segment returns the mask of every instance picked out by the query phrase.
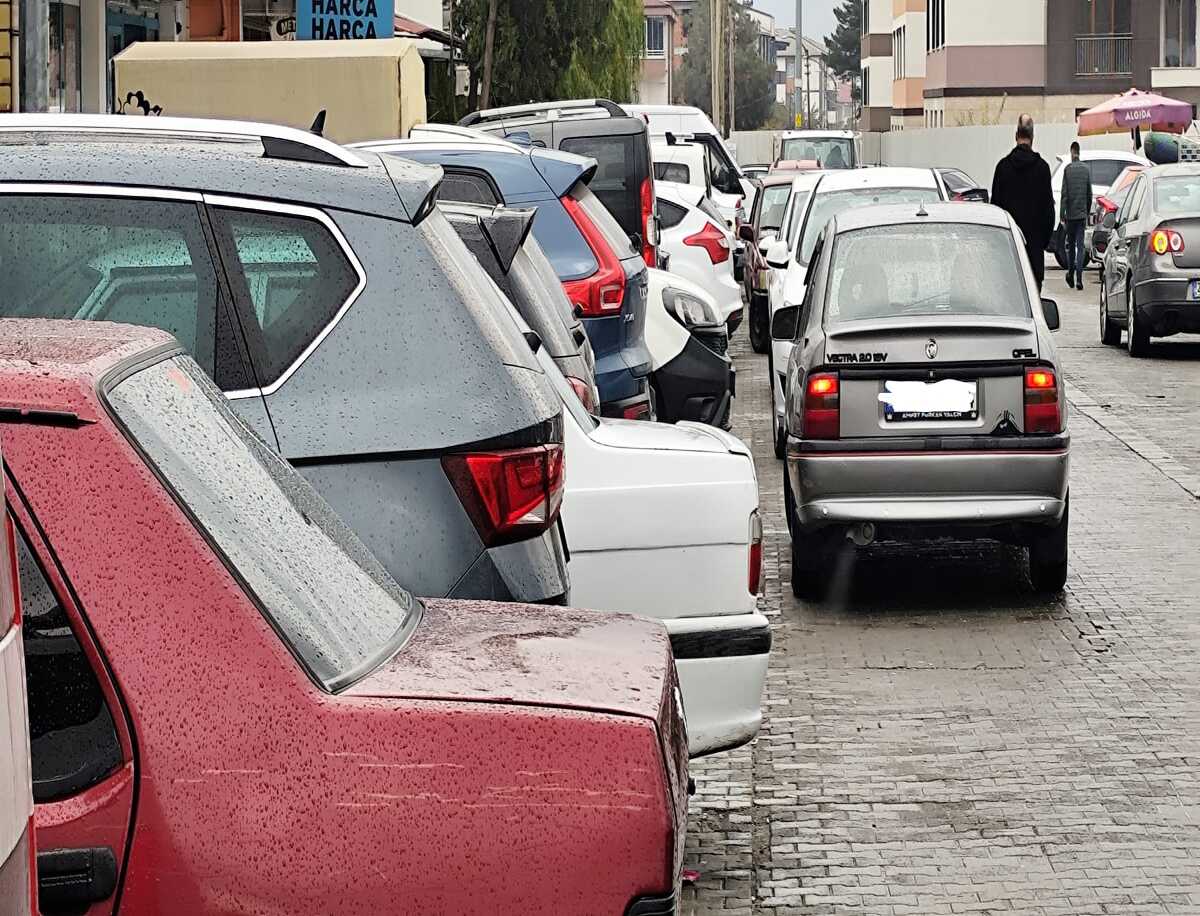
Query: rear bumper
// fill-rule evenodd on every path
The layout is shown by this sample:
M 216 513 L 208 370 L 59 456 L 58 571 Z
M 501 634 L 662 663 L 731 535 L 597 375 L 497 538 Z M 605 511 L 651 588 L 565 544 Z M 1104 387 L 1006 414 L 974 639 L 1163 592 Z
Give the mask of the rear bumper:
M 1171 278 L 1156 278 L 1142 281 L 1136 285 L 1136 298 L 1140 320 L 1144 320 L 1154 336 L 1166 336 L 1182 332 L 1193 333 L 1200 332 L 1200 301 L 1187 300 L 1188 288 L 1191 279 L 1200 279 L 1200 267 L 1190 276 Z
M 603 318 L 584 318 L 583 324 L 596 359 L 595 376 L 602 403 L 608 403 L 632 398 L 644 392 L 645 378 L 650 372 L 649 354 L 641 340 L 633 346 L 623 344 L 622 314 Z
M 719 354 L 703 344 L 693 335 L 689 335 L 687 342 L 679 354 L 655 372 L 656 385 L 661 398 L 656 406 L 659 418 L 666 422 L 691 420 L 722 427 L 728 426 L 730 409 L 734 388 L 734 369 L 728 356 Z
M 877 525 L 984 526 L 1015 524 L 1054 524 L 1061 518 L 1065 504 L 1069 466 L 1069 435 L 1032 439 L 1011 439 L 986 437 L 972 447 L 967 437 L 932 440 L 943 444 L 963 443 L 958 451 L 951 448 L 906 450 L 908 445 L 928 445 L 922 440 L 889 442 L 886 452 L 873 442 L 868 450 L 863 442 L 811 443 L 789 438 L 788 471 L 800 524 L 809 529 L 871 521 Z
M 771 643 L 771 632 L 767 618 L 757 613 L 715 617 L 673 619 L 665 621 L 670 636 L 683 698 L 688 732 L 690 757 L 699 757 L 744 745 L 755 737 L 761 724 L 761 704 Z

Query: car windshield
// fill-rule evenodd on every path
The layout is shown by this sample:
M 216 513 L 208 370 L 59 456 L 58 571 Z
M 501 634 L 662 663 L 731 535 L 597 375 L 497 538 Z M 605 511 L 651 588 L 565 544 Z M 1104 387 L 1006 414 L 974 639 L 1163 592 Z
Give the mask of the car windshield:
M 1102 159 L 1098 160 L 1083 160 L 1089 170 L 1093 186 L 1109 187 L 1130 163 L 1123 160 L 1115 160 Z
M 790 184 L 768 186 L 762 190 L 763 198 L 759 230 L 780 228 L 791 191 Z
M 1175 175 L 1156 179 L 1154 184 L 1155 204 L 1155 212 L 1161 216 L 1178 216 L 1183 215 L 1200 216 L 1200 175 Z
M 939 195 L 936 188 L 877 187 L 852 189 L 819 193 L 813 200 L 803 228 L 796 259 L 801 265 L 807 265 L 821 232 L 830 219 L 845 211 L 880 204 L 926 203 L 938 201 Z
M 827 286 L 825 321 L 834 323 L 905 316 L 939 315 L 1027 317 L 1031 314 L 1025 280 L 1010 231 L 999 227 L 954 223 L 912 223 L 865 228 L 839 234 L 834 249 Z
M 853 168 L 855 164 L 853 140 L 846 138 L 824 137 L 798 137 L 783 140 L 779 159 L 786 160 L 818 160 L 822 168 L 829 169 Z
M 391 656 L 417 624 L 419 603 L 402 588 L 299 474 L 258 438 L 227 405 L 224 398 L 191 357 L 178 356 L 151 365 L 116 383 L 106 394 L 109 405 L 133 439 L 255 599 L 276 631 L 315 680 L 331 693 L 348 686 Z

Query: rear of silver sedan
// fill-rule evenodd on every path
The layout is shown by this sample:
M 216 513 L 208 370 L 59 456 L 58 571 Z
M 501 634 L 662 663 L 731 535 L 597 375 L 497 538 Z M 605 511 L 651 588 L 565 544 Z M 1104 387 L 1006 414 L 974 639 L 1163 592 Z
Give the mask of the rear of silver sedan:
M 799 596 L 821 593 L 833 553 L 847 538 L 861 546 L 877 539 L 991 538 L 1029 545 L 1034 586 L 1054 590 L 1065 580 L 1069 447 L 1062 387 L 1045 317 L 1006 216 L 992 208 L 954 205 L 952 214 L 931 206 L 923 217 L 882 208 L 831 224 L 814 279 L 813 312 L 798 335 L 801 348 L 790 369 L 787 501 L 793 537 L 793 586 Z

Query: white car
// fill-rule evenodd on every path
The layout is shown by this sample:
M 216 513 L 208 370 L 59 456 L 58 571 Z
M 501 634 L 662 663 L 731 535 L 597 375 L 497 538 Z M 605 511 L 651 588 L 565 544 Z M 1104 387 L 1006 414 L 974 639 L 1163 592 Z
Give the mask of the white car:
M 1139 165 L 1148 169 L 1152 164 L 1144 157 L 1135 153 L 1116 150 L 1098 150 L 1090 149 L 1080 151 L 1080 159 L 1088 168 L 1091 175 L 1093 198 L 1089 205 L 1089 216 L 1097 198 L 1106 195 L 1116 178 L 1130 165 Z M 1058 155 L 1053 165 L 1051 183 L 1054 200 L 1056 228 L 1051 240 L 1051 249 L 1055 255 L 1060 267 L 1066 268 L 1066 254 L 1060 216 L 1062 186 L 1066 165 L 1072 161 L 1069 153 Z
M 734 275 L 732 235 L 704 193 L 703 188 L 658 180 L 656 187 L 660 225 L 660 250 L 670 255 L 669 270 L 699 285 L 712 296 L 731 334 L 742 321 L 742 304 L 741 287 Z
M 793 335 L 790 328 L 777 327 L 776 314 L 786 306 L 801 306 L 805 300 L 809 260 L 820 234 L 832 216 L 850 209 L 878 204 L 932 202 L 947 199 L 944 185 L 934 169 L 882 167 L 825 172 L 819 176 L 804 205 L 795 207 L 788 230 L 791 241 L 781 237 L 768 247 L 766 259 L 771 271 L 769 294 L 771 321 L 771 346 L 769 354 L 769 371 L 772 405 L 772 430 L 776 456 L 781 459 L 785 456 L 787 431 L 784 416 L 786 372 L 793 345 Z
M 707 195 L 711 193 L 712 188 L 707 156 L 704 147 L 698 144 L 683 141 L 671 142 L 661 142 L 655 141 L 651 147 L 653 166 L 656 182 L 664 181 L 695 186 Z
M 732 749 L 753 739 L 761 724 L 761 703 L 771 639 L 769 623 L 756 607 L 761 573 L 762 535 L 755 470 L 749 447 L 730 434 L 699 423 L 665 424 L 595 418 L 586 411 L 549 358 L 539 354 L 542 366 L 563 397 L 566 489 L 561 513 L 570 554 L 571 602 L 576 607 L 633 613 L 662 619 L 670 635 L 682 692 L 691 757 Z
M 829 170 L 858 168 L 860 161 L 856 134 L 850 131 L 828 130 L 795 130 L 783 132 L 776 160 L 817 161 L 820 168 Z

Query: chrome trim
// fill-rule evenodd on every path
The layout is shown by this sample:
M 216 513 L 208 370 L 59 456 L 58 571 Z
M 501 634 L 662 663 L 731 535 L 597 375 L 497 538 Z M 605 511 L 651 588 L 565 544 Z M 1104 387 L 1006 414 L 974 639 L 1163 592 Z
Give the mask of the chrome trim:
M 153 198 L 200 203 L 203 197 L 199 192 L 183 191 L 145 186 L 122 186 L 98 184 L 37 183 L 33 182 L 7 182 L 0 179 L 0 194 L 8 195 L 31 194 L 42 196 L 83 196 Z
M 367 168 L 368 162 L 338 144 L 305 130 L 260 122 L 206 118 L 160 117 L 142 117 L 118 115 L 58 114 L 27 113 L 0 116 L 0 132 L 63 132 L 170 136 L 220 139 L 227 138 L 258 140 L 265 138 L 283 140 L 319 151 L 348 167 Z
M 339 227 L 324 211 L 316 208 L 227 196 L 204 194 L 203 201 L 208 206 L 288 215 L 317 220 L 330 232 L 342 250 L 358 277 L 358 282 L 345 301 L 329 321 L 279 377 L 266 386 L 237 390 L 225 393 L 228 399 L 235 400 L 259 396 L 265 397 L 277 392 L 292 376 L 331 332 L 358 298 L 366 286 L 366 275 L 361 263 Z

